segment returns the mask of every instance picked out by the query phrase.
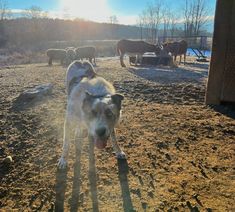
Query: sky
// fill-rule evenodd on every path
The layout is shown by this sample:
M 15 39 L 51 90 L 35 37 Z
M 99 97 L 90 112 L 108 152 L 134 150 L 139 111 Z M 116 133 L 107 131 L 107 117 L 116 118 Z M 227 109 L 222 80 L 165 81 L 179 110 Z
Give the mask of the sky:
M 138 17 L 150 2 L 154 2 L 154 0 L 3 0 L 8 2 L 8 8 L 14 11 L 18 12 L 25 9 L 30 8 L 32 5 L 40 7 L 42 10 L 47 11 L 50 17 L 67 18 L 81 18 L 99 22 L 108 22 L 110 16 L 114 15 L 117 17 L 118 23 L 122 24 L 131 25 L 136 24 Z M 178 11 L 182 10 L 184 0 L 162 0 L 167 6 L 169 8 L 173 11 Z M 210 16 L 213 16 L 215 8 L 215 4 L 216 0 L 207 0 L 208 6 L 209 6 Z

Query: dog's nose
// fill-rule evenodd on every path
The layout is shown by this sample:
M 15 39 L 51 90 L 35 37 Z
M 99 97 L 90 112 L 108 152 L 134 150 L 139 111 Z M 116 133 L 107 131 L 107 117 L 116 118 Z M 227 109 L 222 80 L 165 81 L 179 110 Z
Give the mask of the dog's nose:
M 106 128 L 102 127 L 104 128 L 100 128 L 96 129 L 96 134 L 101 137 L 103 137 L 104 136 L 106 132 Z

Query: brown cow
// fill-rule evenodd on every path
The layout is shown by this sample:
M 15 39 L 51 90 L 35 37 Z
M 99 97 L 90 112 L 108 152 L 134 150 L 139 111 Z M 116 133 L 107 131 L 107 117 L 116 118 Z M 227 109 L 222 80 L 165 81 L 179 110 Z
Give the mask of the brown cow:
M 96 48 L 92 46 L 86 46 L 84 47 L 80 47 L 76 48 L 76 54 L 77 58 L 82 60 L 82 59 L 86 58 L 84 59 L 89 59 L 89 60 L 92 64 L 92 58 L 94 62 L 95 65 L 96 61 L 95 60 Z
M 184 40 L 180 40 L 182 41 L 168 42 L 164 43 L 163 45 L 164 51 L 165 49 L 167 53 L 171 53 L 174 57 L 174 61 L 176 61 L 176 58 L 179 54 L 180 58 L 180 64 L 181 62 L 181 56 L 184 55 L 184 63 L 185 65 L 186 58 L 186 54 L 188 46 L 187 42 Z
M 66 50 L 62 49 L 48 49 L 46 52 L 46 53 L 49 58 L 48 65 L 52 65 L 52 61 L 55 60 L 60 60 L 62 66 L 65 62 L 66 58 Z
M 123 39 L 117 42 L 117 51 L 120 56 L 120 62 L 122 67 L 126 67 L 123 61 L 123 58 L 126 53 L 130 55 L 137 55 L 136 59 L 139 55 L 141 57 L 144 53 L 149 52 L 155 52 L 156 56 L 157 55 L 160 53 L 161 49 L 158 45 L 149 44 L 149 43 L 142 41 L 134 41 Z

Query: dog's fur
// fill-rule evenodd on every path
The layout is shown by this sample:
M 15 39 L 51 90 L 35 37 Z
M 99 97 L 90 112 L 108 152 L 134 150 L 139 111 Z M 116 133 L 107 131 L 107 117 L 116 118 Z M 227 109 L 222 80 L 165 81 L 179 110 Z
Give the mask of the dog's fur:
M 106 146 L 108 138 L 111 137 L 113 147 L 117 157 L 118 158 L 125 159 L 125 153 L 121 150 L 116 141 L 114 128 L 118 122 L 120 115 L 121 107 L 121 103 L 124 97 L 121 95 L 116 93 L 113 85 L 106 81 L 104 78 L 97 76 L 91 63 L 87 62 L 82 63 L 78 61 L 75 61 L 68 67 L 66 79 L 66 88 L 68 96 L 68 101 L 65 121 L 64 126 L 64 133 L 62 154 L 58 164 L 59 168 L 64 168 L 66 167 L 70 143 L 76 134 L 76 142 L 81 142 L 85 136 L 83 133 L 86 129 L 90 138 L 91 137 L 97 148 L 102 149 Z

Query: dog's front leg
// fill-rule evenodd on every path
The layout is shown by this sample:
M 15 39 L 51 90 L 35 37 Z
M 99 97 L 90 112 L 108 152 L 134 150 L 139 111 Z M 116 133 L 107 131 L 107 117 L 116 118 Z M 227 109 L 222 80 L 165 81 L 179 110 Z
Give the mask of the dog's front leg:
M 117 143 L 115 132 L 115 131 L 114 129 L 111 133 L 111 137 L 113 148 L 115 152 L 117 158 L 120 159 L 125 159 L 126 157 L 125 153 L 122 151 Z
M 87 136 L 87 132 L 86 131 L 82 126 L 78 125 L 78 128 L 76 130 L 75 137 L 75 141 L 76 153 L 81 151 L 82 147 L 82 145 L 84 138 L 88 137 Z
M 63 169 L 66 167 L 67 163 L 68 156 L 69 152 L 70 143 L 73 138 L 74 138 L 75 132 L 75 124 L 70 115 L 67 115 L 65 120 L 64 127 L 64 134 L 63 143 L 62 154 L 59 160 L 58 164 L 58 168 Z

